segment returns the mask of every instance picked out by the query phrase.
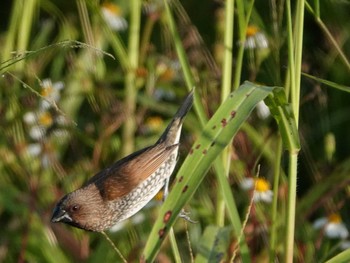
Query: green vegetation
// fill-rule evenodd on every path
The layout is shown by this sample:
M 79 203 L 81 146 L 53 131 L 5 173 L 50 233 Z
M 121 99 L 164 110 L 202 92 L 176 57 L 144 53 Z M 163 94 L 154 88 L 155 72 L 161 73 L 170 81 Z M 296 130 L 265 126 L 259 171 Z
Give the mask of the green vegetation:
M 349 204 L 350 146 L 349 84 L 350 62 L 349 20 L 350 2 L 341 0 L 327 1 L 275 1 L 234 0 L 220 1 L 138 0 L 105 2 L 93 0 L 59 1 L 15 0 L 2 6 L 0 41 L 0 220 L 2 228 L 0 238 L 0 262 L 136 262 L 140 260 L 166 262 L 350 262 L 350 208 Z M 106 236 L 50 222 L 52 209 L 59 198 L 80 186 L 91 176 L 125 155 L 154 143 L 166 127 L 187 93 L 195 87 L 195 101 L 193 109 L 186 118 L 180 146 L 180 156 L 168 198 L 162 203 L 159 196 L 137 214 L 108 231 Z M 194 223 L 177 217 L 183 208 Z

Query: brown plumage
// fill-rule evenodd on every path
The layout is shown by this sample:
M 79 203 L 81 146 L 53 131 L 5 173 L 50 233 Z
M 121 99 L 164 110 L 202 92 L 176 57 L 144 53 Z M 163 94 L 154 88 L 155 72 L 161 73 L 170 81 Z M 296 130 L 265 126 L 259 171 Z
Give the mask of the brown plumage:
M 111 166 L 98 173 L 88 180 L 82 187 L 63 197 L 57 204 L 53 212 L 51 222 L 62 222 L 83 229 L 93 231 L 102 231 L 107 229 L 119 222 L 135 214 L 151 200 L 163 186 L 167 187 L 168 180 L 175 167 L 183 119 L 193 104 L 193 90 L 186 98 L 184 102 L 158 141 L 153 145 L 140 150 L 118 161 Z

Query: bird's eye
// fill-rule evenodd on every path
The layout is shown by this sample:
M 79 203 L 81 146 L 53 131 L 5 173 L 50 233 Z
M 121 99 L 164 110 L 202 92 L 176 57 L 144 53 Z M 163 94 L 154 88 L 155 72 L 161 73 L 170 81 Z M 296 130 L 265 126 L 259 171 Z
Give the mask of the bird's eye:
M 74 212 L 78 211 L 80 207 L 79 205 L 74 205 L 71 207 L 71 211 Z

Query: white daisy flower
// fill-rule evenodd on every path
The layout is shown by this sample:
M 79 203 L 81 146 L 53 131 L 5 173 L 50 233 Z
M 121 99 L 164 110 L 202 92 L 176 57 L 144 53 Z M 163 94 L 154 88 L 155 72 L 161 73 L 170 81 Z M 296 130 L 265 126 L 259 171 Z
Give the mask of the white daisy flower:
M 327 217 L 323 217 L 318 219 L 314 222 L 313 227 L 316 229 L 323 229 L 324 232 L 327 237 L 331 239 L 338 239 L 336 238 L 345 239 L 349 236 L 349 233 L 344 223 L 343 223 L 340 215 L 336 213 L 333 213 Z
M 38 140 L 42 139 L 45 135 L 48 128 L 53 124 L 54 120 L 50 112 L 45 110 L 41 110 L 37 112 L 27 112 L 23 117 L 24 122 L 29 126 L 29 136 L 34 140 Z
M 41 103 L 41 108 L 45 110 L 49 109 L 51 107 L 51 103 L 49 102 L 58 102 L 60 98 L 60 93 L 64 86 L 63 82 L 58 82 L 52 83 L 51 79 L 44 79 L 41 83 L 42 90 L 41 91 L 41 95 L 47 99 L 48 100 L 42 100 Z
M 259 30 L 259 28 L 253 25 L 249 25 L 246 32 L 246 39 L 244 43 L 244 48 L 247 49 L 264 49 L 269 47 L 269 43 L 267 38 L 265 34 Z
M 240 182 L 240 187 L 245 190 L 250 190 L 254 189 L 253 200 L 255 202 L 259 202 L 261 201 L 267 203 L 271 203 L 273 198 L 273 193 L 271 189 L 270 190 L 270 185 L 268 181 L 262 178 L 252 178 L 248 177 L 250 178 L 246 178 Z
M 128 25 L 127 21 L 126 20 L 122 15 L 122 13 L 120 7 L 110 2 L 106 2 L 102 4 L 101 12 L 102 10 L 102 15 L 107 24 L 111 27 L 112 30 L 117 31 L 122 31 L 127 29 Z

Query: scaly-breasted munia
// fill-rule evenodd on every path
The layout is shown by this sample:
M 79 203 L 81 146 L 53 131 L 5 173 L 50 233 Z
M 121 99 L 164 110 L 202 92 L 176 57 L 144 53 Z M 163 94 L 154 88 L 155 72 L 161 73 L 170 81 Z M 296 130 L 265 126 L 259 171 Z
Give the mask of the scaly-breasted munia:
M 66 195 L 59 201 L 54 209 L 51 222 L 62 222 L 83 229 L 91 231 L 103 231 L 111 227 L 117 223 L 130 217 L 136 213 L 150 201 L 164 185 L 167 189 L 167 185 L 176 163 L 180 137 L 183 120 L 193 103 L 193 90 L 189 94 L 160 138 L 154 145 L 147 147 L 121 159 L 109 167 L 96 174 L 80 188 Z

